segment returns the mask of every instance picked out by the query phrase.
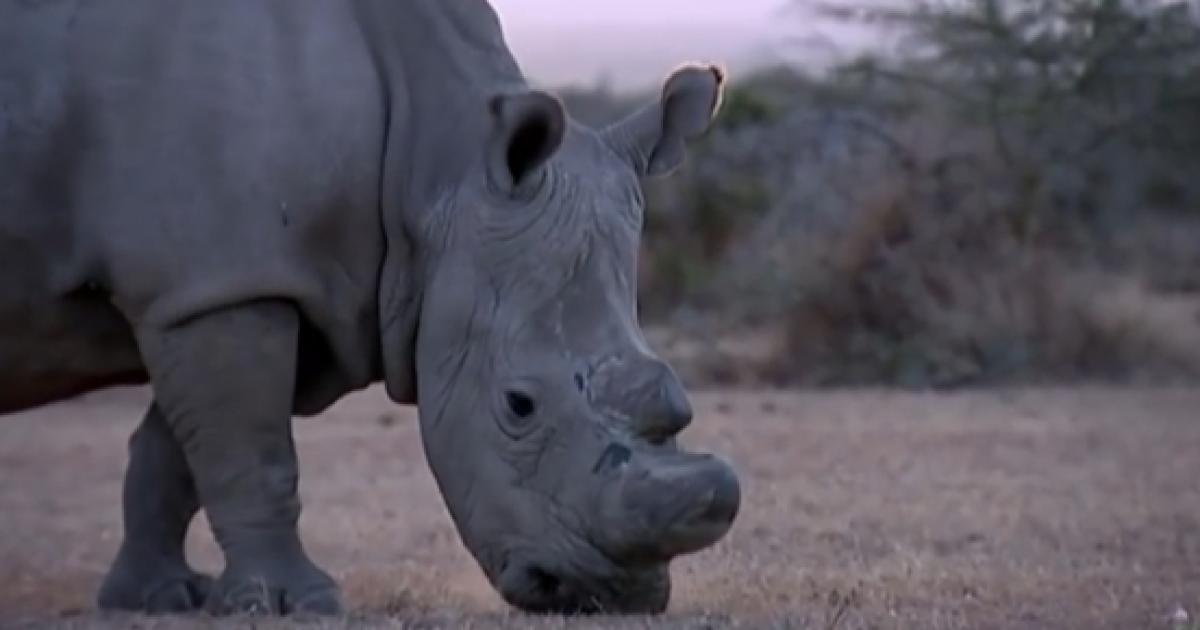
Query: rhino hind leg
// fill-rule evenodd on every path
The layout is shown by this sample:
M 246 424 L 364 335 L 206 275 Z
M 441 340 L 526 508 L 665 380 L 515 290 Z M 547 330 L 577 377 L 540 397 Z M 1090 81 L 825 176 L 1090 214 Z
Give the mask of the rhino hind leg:
M 213 585 L 205 606 L 213 614 L 248 613 L 271 614 L 305 613 L 336 614 L 342 611 L 341 596 L 333 580 L 309 559 L 296 529 L 301 508 L 297 492 L 298 468 L 291 421 L 300 317 L 290 302 L 263 301 L 212 312 L 167 330 L 138 329 L 137 338 L 155 390 L 156 403 L 181 449 L 194 478 L 198 497 L 225 557 L 226 568 Z
M 124 541 L 99 591 L 98 604 L 101 609 L 137 611 L 151 613 L 186 612 L 202 607 L 211 589 L 212 579 L 191 570 L 184 557 L 184 540 L 190 523 L 199 507 L 195 486 L 182 452 L 172 436 L 157 406 L 151 406 L 129 443 L 129 460 L 123 490 Z

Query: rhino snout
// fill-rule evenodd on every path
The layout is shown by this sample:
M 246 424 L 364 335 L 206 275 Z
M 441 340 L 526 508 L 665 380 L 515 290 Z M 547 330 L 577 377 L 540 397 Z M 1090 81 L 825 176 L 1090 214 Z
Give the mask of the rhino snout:
M 506 601 L 528 612 L 571 614 L 604 613 L 639 614 L 663 612 L 670 597 L 669 561 L 676 556 L 696 552 L 715 543 L 729 531 L 740 507 L 740 485 L 732 467 L 719 457 L 678 452 L 675 448 L 611 442 L 591 465 L 592 478 L 605 486 L 600 499 L 595 505 L 597 517 L 578 540 L 587 542 L 570 548 L 572 553 L 561 553 L 564 547 L 540 542 L 509 549 L 494 575 L 494 584 Z

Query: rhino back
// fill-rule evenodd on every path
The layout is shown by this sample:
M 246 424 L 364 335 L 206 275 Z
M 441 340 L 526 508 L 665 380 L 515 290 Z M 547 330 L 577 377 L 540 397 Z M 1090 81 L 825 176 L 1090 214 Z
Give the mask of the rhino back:
M 310 369 L 313 380 L 336 380 L 334 387 L 362 386 L 377 370 L 376 280 L 383 247 L 378 214 L 385 99 L 363 35 L 347 3 L 301 0 L 196 2 L 135 0 L 101 3 L 51 0 L 0 3 L 0 381 L 12 396 L 13 384 L 29 381 L 33 365 L 55 364 L 66 371 L 58 380 L 129 379 L 139 371 L 128 327 L 165 326 L 215 309 L 263 297 L 293 300 L 303 310 L 316 356 L 332 365 Z M 85 367 L 70 367 L 80 357 L 90 357 Z

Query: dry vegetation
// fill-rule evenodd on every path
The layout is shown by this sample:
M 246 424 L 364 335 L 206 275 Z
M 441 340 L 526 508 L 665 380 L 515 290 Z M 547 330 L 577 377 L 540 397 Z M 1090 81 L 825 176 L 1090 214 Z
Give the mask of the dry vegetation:
M 819 77 L 784 68 L 735 79 L 716 127 L 693 151 L 686 171 L 649 187 L 642 275 L 643 318 L 680 339 L 692 381 L 715 384 L 828 385 L 890 384 L 916 388 L 1057 382 L 1196 382 L 1200 372 L 1200 187 L 1193 175 L 1200 166 L 1200 26 L 1184 2 L 1152 0 L 826 0 L 802 3 L 827 19 L 890 24 L 902 44 L 891 58 L 864 58 Z M 567 103 L 583 117 L 601 121 L 624 106 L 610 95 L 573 92 Z M 768 354 L 731 352 L 722 338 L 737 339 L 770 338 Z
M 304 534 L 313 554 L 344 583 L 353 612 L 345 619 L 320 622 L 319 627 L 475 627 L 874 628 L 975 629 L 1000 628 L 1172 628 L 1167 619 L 1177 606 L 1200 611 L 1200 425 L 1195 421 L 1200 393 L 1185 390 L 1037 389 L 954 394 L 908 394 L 873 391 L 814 393 L 709 392 L 697 395 L 698 421 L 685 440 L 691 446 L 725 453 L 737 463 L 745 480 L 745 506 L 732 534 L 717 547 L 675 563 L 676 591 L 669 614 L 659 618 L 569 620 L 525 617 L 505 610 L 459 543 L 425 465 L 412 412 L 389 405 L 378 390 L 350 398 L 320 419 L 296 422 L 303 469 Z M 218 623 L 206 617 L 163 619 L 99 615 L 90 600 L 119 539 L 118 495 L 126 438 L 147 399 L 144 391 L 107 392 L 3 420 L 0 429 L 0 627 L 208 628 Z M 203 525 L 194 529 L 188 548 L 197 565 L 213 571 L 220 559 Z M 259 620 L 256 627 L 288 627 Z

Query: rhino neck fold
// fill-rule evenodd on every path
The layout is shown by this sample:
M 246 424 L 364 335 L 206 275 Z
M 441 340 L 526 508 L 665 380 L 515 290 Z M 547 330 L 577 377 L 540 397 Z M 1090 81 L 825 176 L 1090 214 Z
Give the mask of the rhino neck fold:
M 416 403 L 415 345 L 420 307 L 420 257 L 411 238 L 444 193 L 455 188 L 472 164 L 484 154 L 489 128 L 488 101 L 497 94 L 525 89 L 526 81 L 505 42 L 497 15 L 485 0 L 356 0 L 355 11 L 371 51 L 387 101 L 388 130 L 383 149 L 380 214 L 387 250 L 380 273 L 380 318 L 385 383 L 390 396 L 398 403 Z

